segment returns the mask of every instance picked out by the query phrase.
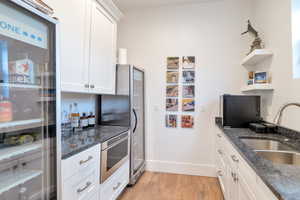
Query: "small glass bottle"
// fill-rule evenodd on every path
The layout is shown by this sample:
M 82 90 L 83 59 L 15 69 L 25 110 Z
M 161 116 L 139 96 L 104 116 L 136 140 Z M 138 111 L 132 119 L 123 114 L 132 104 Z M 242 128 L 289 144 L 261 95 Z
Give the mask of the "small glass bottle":
M 13 113 L 12 108 L 12 104 L 9 100 L 9 99 L 3 96 L 0 96 L 0 122 L 7 122 L 12 121 L 13 116 L 12 118 Z
M 80 128 L 79 123 L 80 119 L 80 115 L 78 110 L 77 103 L 74 103 L 74 108 L 71 114 L 71 118 L 72 120 L 71 122 L 73 131 L 75 131 L 79 129 Z
M 88 127 L 95 127 L 95 116 L 91 110 L 89 117 L 88 118 Z
M 87 128 L 89 124 L 88 123 L 88 116 L 87 118 L 86 113 L 83 113 L 81 117 L 80 118 L 80 127 L 83 129 Z

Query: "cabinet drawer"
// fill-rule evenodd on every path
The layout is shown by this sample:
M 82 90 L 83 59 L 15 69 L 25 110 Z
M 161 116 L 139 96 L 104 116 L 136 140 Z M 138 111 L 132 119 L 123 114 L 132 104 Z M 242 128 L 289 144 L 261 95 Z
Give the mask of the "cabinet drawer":
M 233 145 L 229 142 L 227 138 L 223 140 L 223 144 L 225 149 L 224 151 L 226 152 L 226 159 L 230 162 L 231 162 L 232 165 L 236 165 L 240 162 L 241 158 L 240 154 L 234 149 Z
M 119 170 L 115 172 L 115 174 L 102 184 L 101 183 L 100 197 L 101 199 L 108 200 L 115 200 L 120 194 L 127 185 L 129 182 L 129 161 L 127 161 Z
M 217 149 L 223 150 L 224 151 L 223 147 L 224 147 L 222 143 L 223 143 L 224 137 L 223 133 L 222 133 L 218 130 L 216 133 L 216 145 Z
M 95 194 L 90 198 L 87 200 L 99 200 L 100 199 L 99 196 L 99 192 L 99 191 L 95 193 L 97 194 Z
M 243 177 L 247 182 L 248 185 L 254 192 L 257 188 L 256 179 L 257 175 L 254 171 L 242 157 L 239 162 L 239 176 Z
M 85 171 L 94 168 L 98 168 L 99 170 L 100 162 L 100 145 L 97 145 L 84 151 L 67 159 L 62 161 L 62 179 L 65 180 L 74 175 L 80 171 L 84 169 Z
M 99 173 L 97 168 L 91 170 L 82 172 L 80 174 L 73 176 L 69 179 L 63 183 L 63 200 L 70 200 L 68 199 L 77 200 L 83 200 L 91 198 L 96 195 L 99 191 Z

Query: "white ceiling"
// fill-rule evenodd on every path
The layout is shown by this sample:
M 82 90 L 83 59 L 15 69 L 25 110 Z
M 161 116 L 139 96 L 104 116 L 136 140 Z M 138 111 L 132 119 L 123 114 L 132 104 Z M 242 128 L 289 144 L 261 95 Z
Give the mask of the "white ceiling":
M 215 0 L 113 0 L 113 2 L 117 5 L 120 10 L 125 11 L 136 9 L 142 9 L 154 7 L 166 6 L 170 5 L 183 4 L 197 3 L 213 1 Z

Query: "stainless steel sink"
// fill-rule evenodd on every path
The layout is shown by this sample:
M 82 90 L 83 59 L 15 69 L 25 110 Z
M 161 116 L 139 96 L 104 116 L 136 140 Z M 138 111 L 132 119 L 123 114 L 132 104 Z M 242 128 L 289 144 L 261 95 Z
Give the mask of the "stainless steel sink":
M 256 153 L 266 159 L 271 161 L 275 163 L 291 165 L 300 166 L 300 154 L 295 152 L 289 152 L 271 151 L 255 151 Z
M 260 156 L 275 163 L 291 165 L 300 166 L 300 153 L 296 151 L 292 148 L 280 142 L 275 140 L 265 139 L 252 138 L 244 137 L 240 137 L 240 140 L 248 146 L 250 147 Z
M 285 151 L 294 151 L 293 148 L 290 147 L 278 141 L 274 140 L 265 139 L 249 138 L 245 138 L 241 137 L 240 140 L 248 146 L 255 150 L 262 150 Z

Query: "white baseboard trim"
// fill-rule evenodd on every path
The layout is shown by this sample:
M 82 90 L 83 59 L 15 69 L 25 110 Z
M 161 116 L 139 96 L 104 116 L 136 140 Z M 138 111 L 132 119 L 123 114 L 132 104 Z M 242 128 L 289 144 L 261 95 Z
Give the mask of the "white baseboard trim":
M 148 160 L 146 162 L 146 170 L 149 171 L 158 172 L 171 173 L 189 175 L 201 176 L 212 177 L 216 177 L 216 173 L 215 166 L 213 165 L 198 164 L 188 163 L 184 163 L 168 161 Z

